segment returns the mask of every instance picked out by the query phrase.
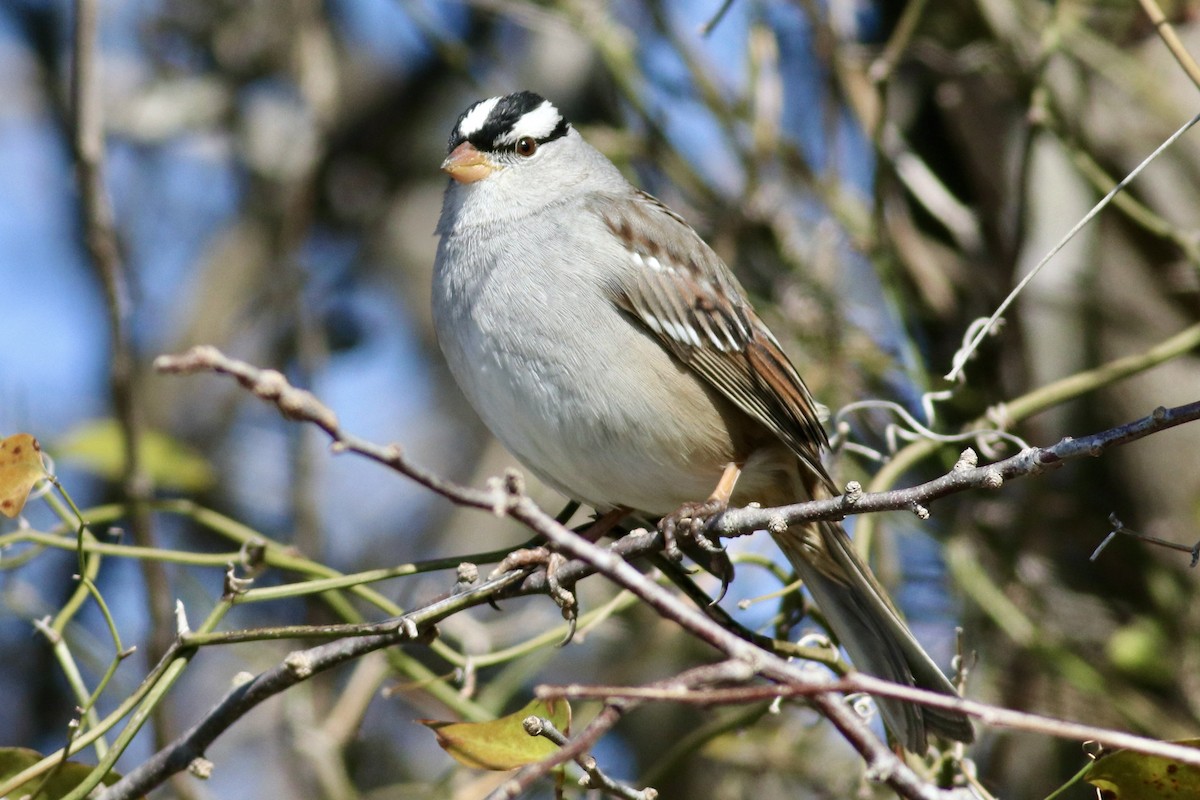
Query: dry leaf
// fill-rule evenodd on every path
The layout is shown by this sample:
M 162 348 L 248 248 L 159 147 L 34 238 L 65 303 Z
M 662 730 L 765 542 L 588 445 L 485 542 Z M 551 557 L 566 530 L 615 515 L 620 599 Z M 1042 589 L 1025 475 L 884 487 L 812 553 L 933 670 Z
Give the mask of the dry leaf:
M 0 513 L 10 518 L 16 517 L 22 510 L 30 492 L 35 484 L 45 476 L 45 470 L 41 457 L 41 450 L 36 438 L 29 434 L 19 433 L 0 440 Z

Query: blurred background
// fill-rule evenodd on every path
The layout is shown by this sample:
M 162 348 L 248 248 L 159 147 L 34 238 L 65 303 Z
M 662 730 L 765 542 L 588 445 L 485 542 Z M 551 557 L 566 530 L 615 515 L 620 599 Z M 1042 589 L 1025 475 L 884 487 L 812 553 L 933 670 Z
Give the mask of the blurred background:
M 1033 281 L 954 386 L 943 379 L 972 319 L 986 315 L 1098 198 L 1196 111 L 1198 93 L 1137 4 L 1104 0 L 963 0 L 954 3 L 780 0 L 666 2 L 359 0 L 98 0 L 98 66 L 106 139 L 106 180 L 123 262 L 138 423 L 163 436 L 152 462 L 156 496 L 190 498 L 337 570 L 352 571 L 520 545 L 527 533 L 485 515 L 463 513 L 381 468 L 327 451 L 324 441 L 222 380 L 154 375 L 152 357 L 206 342 L 312 389 L 354 434 L 403 445 L 414 459 L 454 479 L 478 484 L 513 462 L 485 433 L 446 373 L 431 332 L 428 301 L 446 136 L 471 101 L 524 88 L 544 94 L 634 181 L 683 214 L 733 267 L 817 396 L 834 411 L 864 398 L 894 401 L 945 433 L 987 416 L 1036 445 L 1091 433 L 1200 396 L 1194 340 L 1168 342 L 1170 359 L 1152 370 L 1075 395 L 1056 382 L 1121 357 L 1139 355 L 1196 325 L 1200 310 L 1200 139 L 1186 134 Z M 873 521 L 875 562 L 925 645 L 948 668 L 959 624 L 974 658 L 968 697 L 1165 738 L 1193 737 L 1200 726 L 1200 610 L 1186 556 L 1122 538 L 1089 562 L 1114 513 L 1130 528 L 1191 546 L 1200 520 L 1200 428 L 1185 426 L 1049 474 L 938 502 L 928 523 L 897 513 Z M 7 0 L 0 7 L 0 435 L 30 431 L 54 458 L 66 489 L 83 509 L 121 499 L 120 450 L 109 382 L 112 343 L 103 286 L 86 248 L 71 143 L 72 2 Z M 225 734 L 208 753 L 217 768 L 207 783 L 183 777 L 159 797 L 479 797 L 496 777 L 456 767 L 414 718 L 456 715 L 422 688 L 365 661 L 269 701 Z M 804 709 L 713 711 L 662 705 L 633 712 L 595 751 L 610 773 L 674 797 L 753 798 L 869 796 L 853 752 Z M 0 556 L 0 745 L 59 748 L 76 705 L 48 644 L 30 622 L 58 614 L 73 589 L 74 553 L 12 546 Z M 537 682 L 646 683 L 714 657 L 647 611 L 626 603 L 564 648 L 531 647 L 471 674 L 463 693 L 494 714 L 522 706 Z M 145 676 L 175 598 L 202 619 L 221 593 L 222 569 L 168 564 L 153 578 L 136 559 L 106 558 L 96 579 L 127 644 L 138 644 L 99 703 L 108 712 Z M 205 649 L 118 766 L 127 771 L 208 710 L 238 671 L 270 668 L 296 643 L 264 642 Z M 969 753 L 984 786 L 1007 798 L 1043 797 L 1084 763 L 1079 744 L 986 729 Z M 557 609 L 543 597 L 457 614 L 440 629 L 456 652 L 481 657 L 561 625 Z M 87 604 L 63 628 L 86 682 L 93 687 L 113 654 L 100 613 Z M 744 563 L 726 605 L 745 625 L 769 630 L 784 612 L 775 601 L 735 605 L 780 587 L 770 571 Z M 208 553 L 235 549 L 186 513 L 153 514 L 156 546 Z M 295 600 L 238 607 L 229 628 L 329 620 L 323 605 Z M 375 586 L 406 607 L 450 589 L 455 575 L 443 570 Z M 850 413 L 845 439 L 886 452 L 886 412 Z M 59 521 L 43 503 L 31 503 L 22 522 L 0 521 L 0 544 L 13 545 L 21 524 L 49 531 Z M 880 463 L 850 448 L 831 462 L 839 480 L 870 480 Z M 902 476 L 905 485 L 949 469 L 963 445 L 947 445 Z M 1162 6 L 1194 53 L 1196 3 L 1183 0 Z M 462 686 L 461 664 L 412 651 L 430 671 Z M 595 578 L 580 586 L 585 613 L 614 596 Z M 733 543 L 738 557 L 778 556 L 760 535 Z M 919 398 L 952 385 L 956 392 L 925 420 Z M 1039 404 L 1003 406 L 1042 387 L 1058 388 Z M 256 586 L 294 578 L 268 571 Z M 562 500 L 534 487 L 548 510 Z

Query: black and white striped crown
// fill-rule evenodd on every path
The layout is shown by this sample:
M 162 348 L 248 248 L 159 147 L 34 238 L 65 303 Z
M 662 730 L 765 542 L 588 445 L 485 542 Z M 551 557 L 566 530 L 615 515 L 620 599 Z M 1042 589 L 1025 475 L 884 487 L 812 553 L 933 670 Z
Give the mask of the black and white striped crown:
M 566 135 L 570 126 L 555 106 L 534 92 L 524 91 L 516 93 L 482 100 L 469 107 L 458 119 L 449 138 L 448 151 L 452 151 L 463 142 L 470 142 L 478 151 L 489 152 L 514 148 L 517 142 L 524 137 L 532 137 L 539 145 Z

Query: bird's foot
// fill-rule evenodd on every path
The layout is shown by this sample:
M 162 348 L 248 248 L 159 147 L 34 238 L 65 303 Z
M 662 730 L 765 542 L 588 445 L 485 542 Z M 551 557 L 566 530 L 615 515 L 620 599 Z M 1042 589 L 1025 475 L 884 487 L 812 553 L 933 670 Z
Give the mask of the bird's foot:
M 544 569 L 546 577 L 546 585 L 548 593 L 561 610 L 563 617 L 568 623 L 568 632 L 560 646 L 569 643 L 574 636 L 578 613 L 578 602 L 575 595 L 559 581 L 557 574 L 562 565 L 566 563 L 566 557 L 544 546 L 530 548 L 521 548 L 513 551 L 500 562 L 491 575 L 495 577 L 508 571 L 522 569 L 534 570 L 539 568 Z
M 658 524 L 664 538 L 664 549 L 668 557 L 678 561 L 682 555 L 679 545 L 680 541 L 691 543 L 709 553 L 723 553 L 724 549 L 719 543 L 712 540 L 705 532 L 705 527 L 709 519 L 727 509 L 728 503 L 726 499 L 714 497 L 703 502 L 686 503 L 674 512 L 662 518 Z

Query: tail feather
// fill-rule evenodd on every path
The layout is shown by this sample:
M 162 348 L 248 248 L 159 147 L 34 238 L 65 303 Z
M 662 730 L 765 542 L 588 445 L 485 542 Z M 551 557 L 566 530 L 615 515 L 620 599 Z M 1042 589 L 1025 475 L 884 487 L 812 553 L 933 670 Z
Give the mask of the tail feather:
M 876 579 L 854 549 L 844 529 L 833 521 L 793 526 L 776 538 L 828 621 L 831 628 L 857 668 L 876 677 L 957 697 L 957 691 L 912 635 Z M 927 732 L 961 742 L 973 742 L 975 732 L 965 714 L 930 708 L 888 698 L 876 698 L 887 726 L 910 751 L 923 753 L 927 746 Z

